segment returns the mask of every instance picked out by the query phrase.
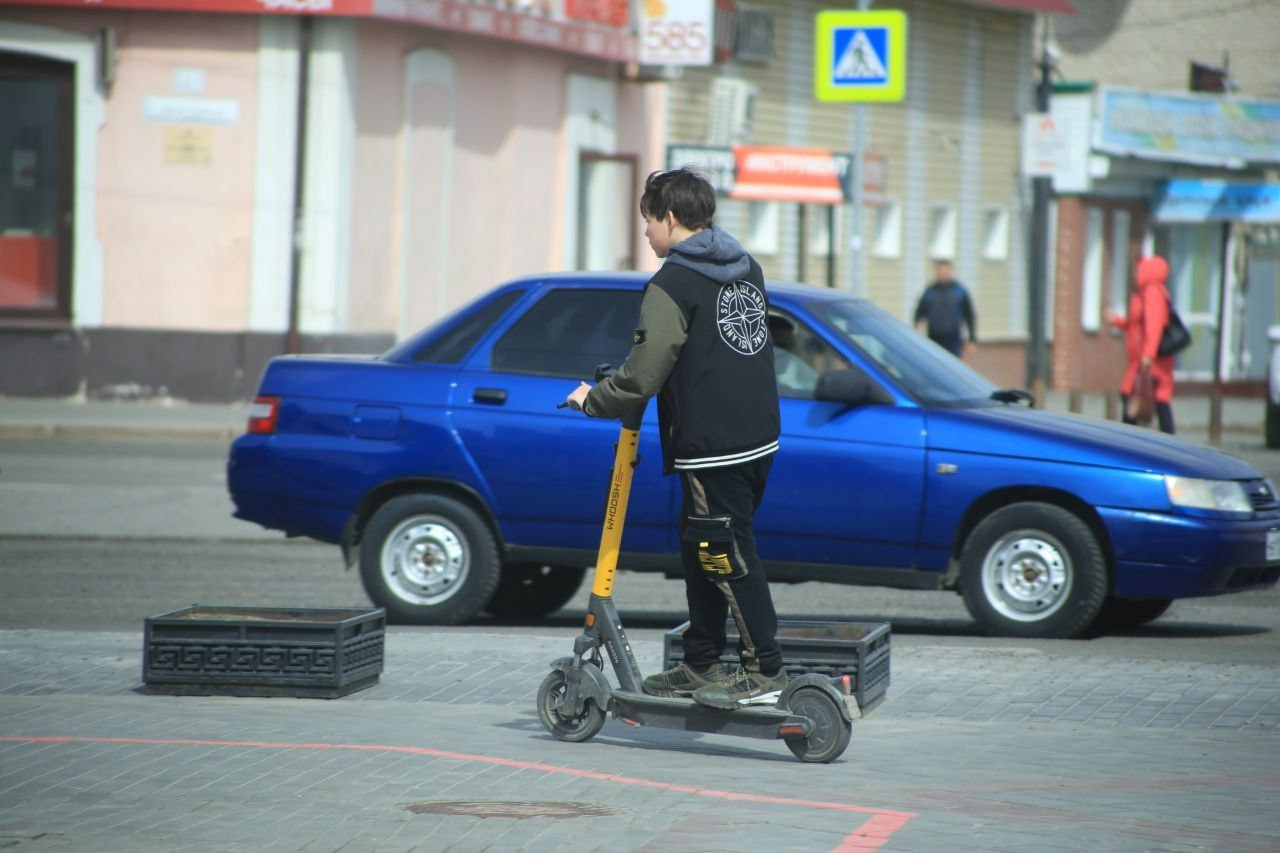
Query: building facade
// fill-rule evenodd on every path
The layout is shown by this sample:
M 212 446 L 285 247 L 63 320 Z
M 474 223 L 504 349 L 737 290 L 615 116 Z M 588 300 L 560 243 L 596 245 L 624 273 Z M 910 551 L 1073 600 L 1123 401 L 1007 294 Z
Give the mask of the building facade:
M 165 394 L 199 401 L 251 397 L 266 359 L 286 351 L 376 352 L 510 276 L 588 264 L 633 265 L 635 237 L 607 212 L 622 209 L 641 165 L 660 161 L 662 89 L 627 79 L 636 46 L 627 2 L 495 4 L 478 2 L 370 3 L 359 0 L 266 4 L 237 0 L 154 2 L 6 3 L 0 9 L 0 395 Z
M 863 105 L 820 103 L 813 96 L 814 16 L 847 3 L 715 0 L 715 60 L 709 67 L 638 66 L 638 3 L 621 0 L 131 0 L 0 2 L 0 114 L 0 212 L 0 395 L 155 395 L 197 400 L 242 399 L 252 394 L 265 361 L 285 351 L 375 353 L 506 278 L 551 269 L 653 268 L 635 209 L 642 178 L 688 145 L 721 152 L 747 147 L 826 153 L 856 190 L 821 203 L 723 198 L 719 222 L 741 237 L 772 277 L 852 290 L 908 321 L 937 260 L 948 259 L 975 297 L 981 343 L 973 365 L 1004 386 L 1023 383 L 1027 320 L 1027 184 L 1019 165 L 1021 117 L 1030 111 L 1034 15 L 1073 9 L 1065 0 L 898 0 L 873 6 L 904 11 L 909 22 L 904 101 Z
M 1027 321 L 1027 185 L 1020 167 L 1021 116 L 1032 109 L 1032 47 L 1035 11 L 1070 12 L 1071 4 L 1051 2 L 876 2 L 874 10 L 903 10 L 908 22 L 905 100 L 859 105 L 817 102 L 813 95 L 814 16 L 822 10 L 852 8 L 853 3 L 756 1 L 748 4 L 720 1 L 717 61 L 708 68 L 687 68 L 670 84 L 668 165 L 694 164 L 716 170 L 730 148 L 833 152 L 837 157 L 861 150 L 863 163 L 861 214 L 848 197 L 833 203 L 724 198 L 719 218 L 759 258 L 768 275 L 815 285 L 839 287 L 867 297 L 908 323 L 938 259 L 952 261 L 956 277 L 970 288 L 978 314 L 980 346 L 971 359 L 978 369 L 1002 385 L 1023 384 Z
M 1193 334 L 1193 345 L 1178 356 L 1176 377 L 1181 383 L 1218 382 L 1240 393 L 1261 393 L 1269 354 L 1266 328 L 1280 322 L 1280 70 L 1273 59 L 1280 40 L 1280 5 L 1207 0 L 1193 5 L 1140 0 L 1121 2 L 1082 0 L 1076 16 L 1053 18 L 1050 45 L 1061 81 L 1055 88 L 1052 113 L 1064 141 L 1064 157 L 1053 177 L 1056 197 L 1051 333 L 1053 342 L 1052 384 L 1061 389 L 1112 390 L 1118 385 L 1125 362 L 1123 341 L 1107 327 L 1105 311 L 1126 312 L 1136 256 L 1154 251 L 1170 260 L 1173 304 Z

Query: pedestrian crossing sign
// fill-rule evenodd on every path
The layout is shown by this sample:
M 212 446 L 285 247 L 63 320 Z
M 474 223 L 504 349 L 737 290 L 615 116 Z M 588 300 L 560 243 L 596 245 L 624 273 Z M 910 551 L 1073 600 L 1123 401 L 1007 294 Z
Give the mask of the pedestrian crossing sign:
M 906 95 L 906 73 L 907 18 L 904 12 L 893 10 L 862 12 L 830 10 L 818 13 L 815 20 L 814 78 L 816 99 L 820 101 L 901 101 Z

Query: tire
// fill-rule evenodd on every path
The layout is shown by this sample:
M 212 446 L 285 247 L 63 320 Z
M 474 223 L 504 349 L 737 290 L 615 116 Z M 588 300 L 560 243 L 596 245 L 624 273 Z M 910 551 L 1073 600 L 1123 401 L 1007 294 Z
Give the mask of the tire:
M 966 541 L 961 554 L 961 584 L 964 601 L 971 615 L 985 631 L 995 635 L 1028 638 L 1075 638 L 1089 629 L 1101 610 L 1108 591 L 1108 571 L 1105 557 L 1095 535 L 1078 516 L 1059 506 L 1035 501 L 1004 506 L 978 524 Z
M 807 737 L 787 738 L 785 742 L 793 754 L 802 761 L 813 763 L 829 763 L 843 754 L 851 740 L 851 723 L 843 715 L 831 697 L 822 690 L 814 687 L 800 687 L 787 701 L 786 709 L 791 713 L 808 718 L 814 725 L 814 731 Z
M 1268 400 L 1265 411 L 1265 443 L 1268 448 L 1280 448 L 1280 404 L 1274 403 Z
M 415 494 L 392 498 L 375 512 L 365 528 L 360 545 L 360 574 L 366 592 L 374 603 L 385 608 L 391 621 L 417 624 L 456 625 L 474 617 L 492 596 L 499 582 L 500 566 L 495 538 L 487 524 L 471 509 L 455 499 L 437 495 Z
M 1124 599 L 1108 596 L 1094 624 L 1094 629 L 1103 631 L 1120 630 L 1141 626 L 1157 619 L 1166 612 L 1172 603 L 1173 599 Z
M 495 594 L 483 608 L 489 613 L 500 618 L 536 618 L 555 613 L 577 594 L 585 575 L 585 569 L 580 567 L 551 566 L 525 563 L 504 566 Z
M 568 742 L 583 742 L 595 736 L 605 723 L 605 711 L 592 700 L 585 700 L 581 714 L 573 717 L 562 716 L 558 707 L 566 692 L 566 682 L 564 672 L 554 670 L 545 677 L 538 690 L 537 699 L 538 712 L 544 726 L 557 739 Z

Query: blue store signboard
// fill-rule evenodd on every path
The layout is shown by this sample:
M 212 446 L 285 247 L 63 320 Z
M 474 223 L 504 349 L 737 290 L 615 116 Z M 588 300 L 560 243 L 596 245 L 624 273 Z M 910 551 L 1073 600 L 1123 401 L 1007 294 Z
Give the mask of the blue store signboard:
M 1237 221 L 1251 223 L 1280 223 L 1280 183 L 1240 183 L 1207 180 L 1178 179 L 1167 182 L 1153 203 L 1153 218 L 1160 223 L 1199 223 L 1221 221 Z
M 1280 100 L 1170 93 L 1105 87 L 1099 92 L 1100 118 L 1096 126 L 1094 149 L 1114 155 L 1222 166 L 1237 168 L 1249 163 L 1266 164 L 1280 163 Z

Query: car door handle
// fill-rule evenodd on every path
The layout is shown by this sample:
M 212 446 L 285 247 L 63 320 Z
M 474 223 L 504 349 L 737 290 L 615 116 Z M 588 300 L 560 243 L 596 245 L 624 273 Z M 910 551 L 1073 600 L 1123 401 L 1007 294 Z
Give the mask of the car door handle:
M 490 388 L 476 388 L 473 392 L 472 400 L 476 403 L 481 403 L 497 405 L 505 404 L 508 395 L 506 389 Z

